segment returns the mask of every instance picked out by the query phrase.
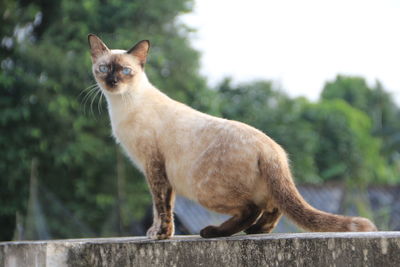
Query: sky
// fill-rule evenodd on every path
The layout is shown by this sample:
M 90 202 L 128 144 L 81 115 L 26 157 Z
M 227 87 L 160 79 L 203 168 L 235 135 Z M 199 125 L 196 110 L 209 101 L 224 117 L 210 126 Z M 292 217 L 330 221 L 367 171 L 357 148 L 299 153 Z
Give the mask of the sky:
M 201 64 L 201 71 L 207 78 L 211 87 L 229 75 L 236 82 L 244 82 L 256 79 L 265 79 L 272 80 L 291 96 L 305 96 L 312 100 L 317 100 L 325 82 L 333 80 L 337 74 L 363 76 L 372 85 L 378 79 L 388 91 L 392 93 L 398 103 L 400 103 L 400 0 L 248 0 L 244 1 L 234 0 L 195 0 L 195 12 L 182 17 L 184 22 L 198 31 L 192 37 L 192 45 L 202 53 Z

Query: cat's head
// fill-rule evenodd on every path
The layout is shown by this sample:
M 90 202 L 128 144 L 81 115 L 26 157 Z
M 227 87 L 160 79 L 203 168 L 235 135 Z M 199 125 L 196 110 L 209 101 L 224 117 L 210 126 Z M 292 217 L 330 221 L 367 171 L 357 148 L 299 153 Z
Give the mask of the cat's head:
M 93 64 L 92 71 L 97 82 L 104 92 L 111 94 L 122 94 L 134 88 L 139 84 L 145 74 L 144 73 L 144 66 L 150 45 L 149 41 L 145 40 L 139 42 L 129 50 L 111 50 L 104 44 L 100 38 L 93 34 L 88 34 L 88 40 Z

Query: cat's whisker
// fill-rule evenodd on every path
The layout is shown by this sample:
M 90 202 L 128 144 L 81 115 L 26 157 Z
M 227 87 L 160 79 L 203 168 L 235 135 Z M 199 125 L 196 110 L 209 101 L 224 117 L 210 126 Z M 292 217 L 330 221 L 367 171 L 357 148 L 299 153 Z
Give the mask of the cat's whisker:
M 83 98 L 82 100 L 85 102 L 89 99 L 87 98 L 90 98 L 91 95 L 95 92 L 96 92 L 96 88 L 91 88 L 93 89 L 89 90 Z
M 98 91 L 95 91 L 95 93 L 91 95 L 90 108 L 90 113 L 91 113 L 94 118 L 95 116 L 93 109 L 93 103 L 97 94 L 98 94 Z
M 90 85 L 81 91 L 83 91 L 88 90 L 94 87 L 97 87 L 98 86 L 97 83 L 94 83 Z
M 98 86 L 96 83 L 94 84 L 93 84 L 89 86 L 84 89 L 78 94 L 78 98 L 83 94 Z
M 93 116 L 94 118 L 95 116 L 93 109 L 93 104 L 99 93 L 101 94 L 101 91 L 99 90 L 98 89 L 94 95 L 93 95 L 90 106 L 91 112 Z
M 93 87 L 88 90 L 87 90 L 86 94 L 82 100 L 84 112 L 85 116 L 86 114 L 86 105 L 90 98 L 94 96 L 93 95 L 97 93 L 97 91 L 100 91 L 100 89 L 97 85 L 96 87 Z
M 89 94 L 90 96 L 91 92 L 95 89 L 95 86 L 91 86 L 89 87 L 88 87 L 81 92 L 78 96 L 78 98 L 83 94 L 85 94 L 80 101 L 82 105 L 83 104 L 84 104 L 85 101 Z
M 81 91 L 79 95 L 80 95 L 85 92 L 95 87 L 97 87 L 97 86 L 96 82 L 95 84 L 93 84 L 87 87 Z
M 81 106 L 83 110 L 84 114 L 85 116 L 86 114 L 86 102 L 88 98 L 88 96 L 90 93 L 89 91 L 83 98 L 81 102 Z
M 86 114 L 86 104 L 90 98 L 96 91 L 96 87 L 92 88 L 86 93 L 86 94 L 82 101 L 83 103 L 84 114 Z
M 102 112 L 102 105 L 103 93 L 101 93 L 99 98 L 98 105 L 98 109 L 100 115 Z

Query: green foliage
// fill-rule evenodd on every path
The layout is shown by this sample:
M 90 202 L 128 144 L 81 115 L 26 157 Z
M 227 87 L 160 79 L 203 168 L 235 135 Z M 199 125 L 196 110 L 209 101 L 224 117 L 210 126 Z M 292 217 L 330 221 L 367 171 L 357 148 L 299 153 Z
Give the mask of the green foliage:
M 315 164 L 318 168 L 319 176 L 325 180 L 344 180 L 355 184 L 375 182 L 386 182 L 395 177 L 389 170 L 387 163 L 380 153 L 381 147 L 381 140 L 375 137 L 371 136 L 371 120 L 365 113 L 350 106 L 345 102 L 341 100 L 326 100 L 316 104 L 310 104 L 304 111 L 304 119 L 312 124 L 315 132 L 318 137 L 318 148 L 314 156 L 315 160 Z
M 151 81 L 171 97 L 208 113 L 245 122 L 267 133 L 286 149 L 291 159 L 295 176 L 299 182 L 320 183 L 328 181 L 344 181 L 349 184 L 382 183 L 398 183 L 400 168 L 400 110 L 379 82 L 371 88 L 362 78 L 339 76 L 333 81 L 326 84 L 318 103 L 311 103 L 303 98 L 291 98 L 269 81 L 259 81 L 235 85 L 227 78 L 214 90 L 207 89 L 205 78 L 199 75 L 199 53 L 190 46 L 189 37 L 191 30 L 176 19 L 178 15 L 192 11 L 193 0 L 158 1 L 154 0 L 114 1 L 88 0 L 78 1 L 54 0 L 2 0 L 0 4 L 1 15 L 0 78 L 0 144 L 2 151 L 0 158 L 0 240 L 10 240 L 16 227 L 32 220 L 32 208 L 39 212 L 33 201 L 39 198 L 46 207 L 44 212 L 50 236 L 54 238 L 117 235 L 129 234 L 132 221 L 141 218 L 150 202 L 150 195 L 143 177 L 122 154 L 111 137 L 108 117 L 105 105 L 90 87 L 94 82 L 90 71 L 91 67 L 86 35 L 91 32 L 100 35 L 110 48 L 128 49 L 141 39 L 149 39 L 152 45 L 146 71 Z M 24 238 L 38 238 L 27 226 Z
M 321 99 L 342 99 L 349 103 L 356 108 L 364 111 L 368 110 L 369 106 L 369 100 L 371 93 L 371 91 L 366 82 L 363 78 L 359 77 L 351 77 L 338 75 L 335 81 L 326 83 L 322 92 L 321 93 Z
M 400 109 L 395 103 L 392 96 L 385 90 L 378 80 L 374 86 L 369 86 L 363 78 L 357 77 L 348 77 L 338 75 L 335 80 L 326 84 L 321 94 L 321 99 L 341 99 L 347 102 L 349 105 L 366 113 L 372 122 L 370 133 L 381 140 L 380 153 L 388 162 L 392 169 L 392 178 L 390 181 L 394 181 L 396 174 L 400 172 L 400 119 Z

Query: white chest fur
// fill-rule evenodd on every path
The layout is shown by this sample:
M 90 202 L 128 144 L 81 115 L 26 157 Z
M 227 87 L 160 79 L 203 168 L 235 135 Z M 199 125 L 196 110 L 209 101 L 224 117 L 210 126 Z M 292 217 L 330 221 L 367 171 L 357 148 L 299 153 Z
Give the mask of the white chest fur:
M 120 144 L 123 149 L 137 168 L 144 173 L 143 165 L 143 161 L 139 159 L 135 144 L 137 143 L 138 134 L 137 133 L 135 127 L 136 126 L 132 117 L 134 111 L 132 107 L 126 104 L 125 100 L 120 100 L 112 99 L 108 101 L 108 107 L 111 125 L 112 130 L 112 134 L 118 144 Z

